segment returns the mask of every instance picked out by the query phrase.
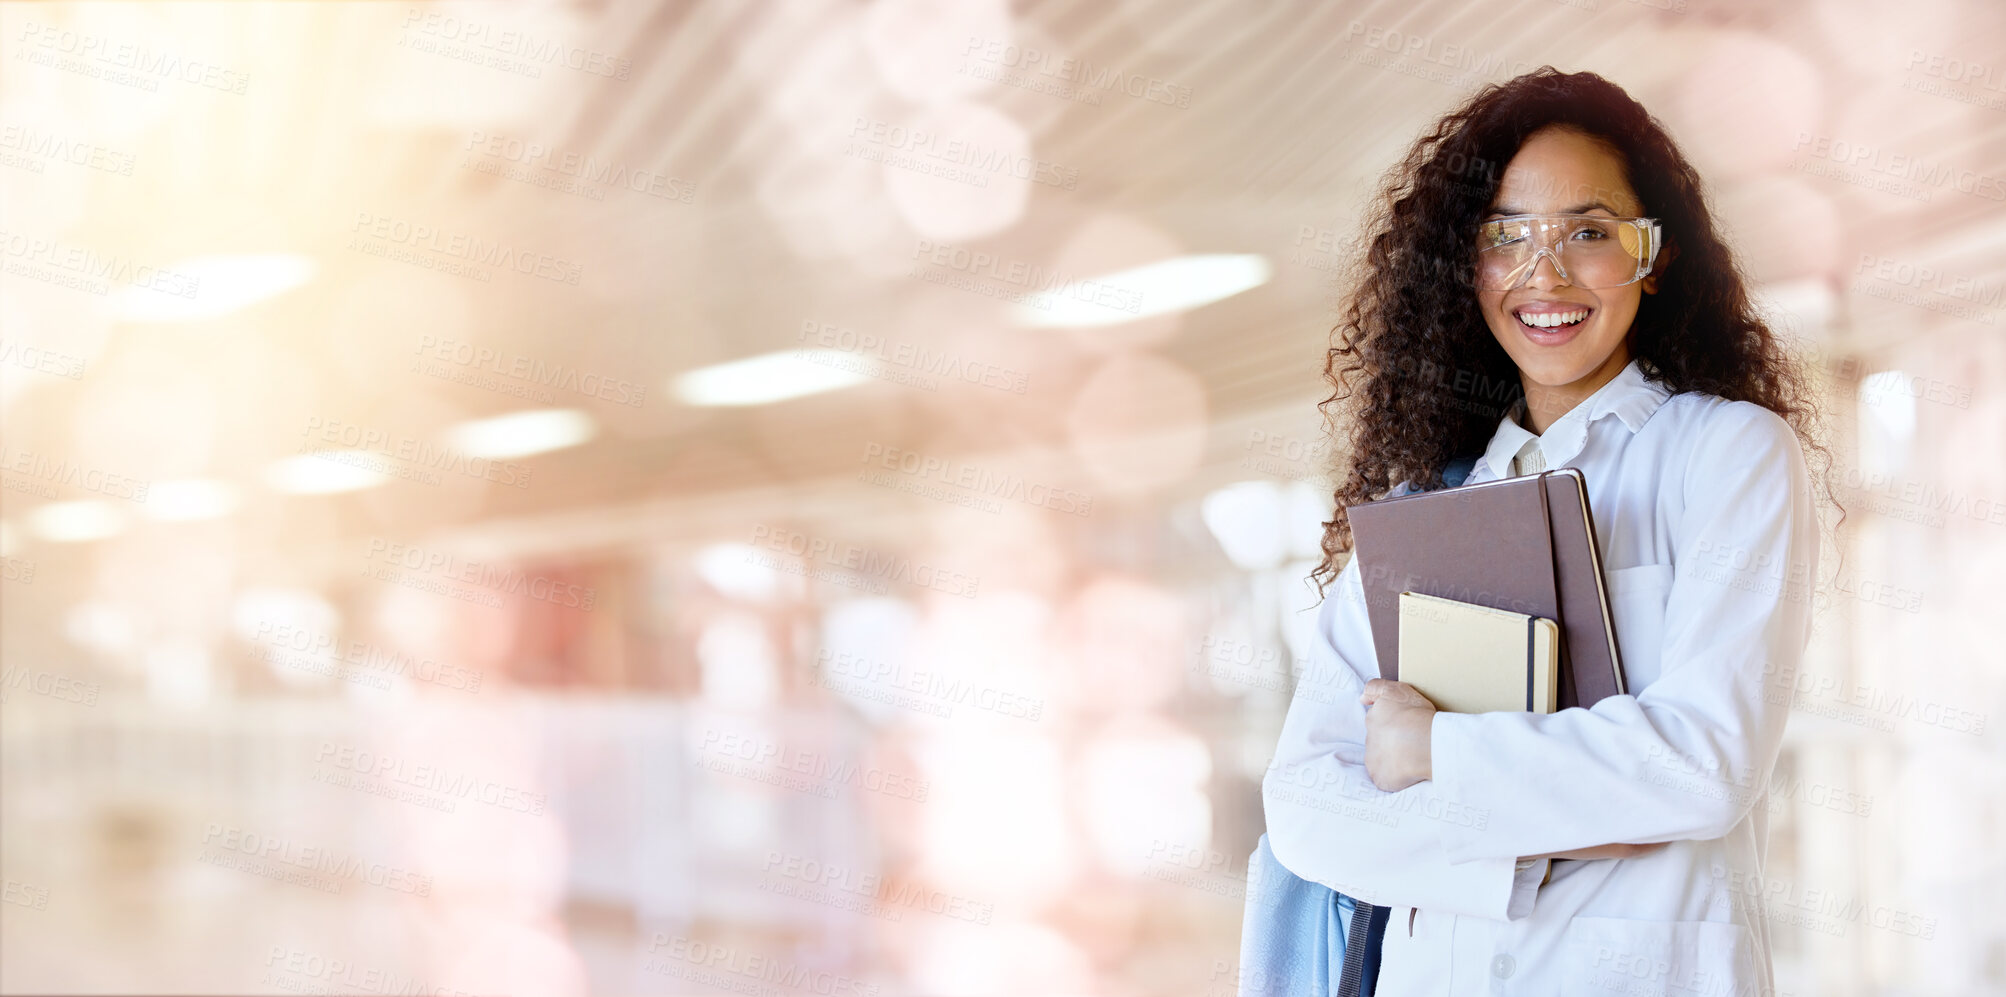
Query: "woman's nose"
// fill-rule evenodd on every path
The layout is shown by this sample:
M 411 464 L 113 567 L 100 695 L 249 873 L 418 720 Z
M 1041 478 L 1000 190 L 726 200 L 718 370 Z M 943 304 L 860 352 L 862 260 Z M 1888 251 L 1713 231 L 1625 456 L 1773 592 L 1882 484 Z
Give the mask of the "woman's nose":
M 1567 285 L 1569 280 L 1561 269 L 1557 256 L 1543 248 L 1536 255 L 1526 282 L 1530 286 L 1544 290 Z

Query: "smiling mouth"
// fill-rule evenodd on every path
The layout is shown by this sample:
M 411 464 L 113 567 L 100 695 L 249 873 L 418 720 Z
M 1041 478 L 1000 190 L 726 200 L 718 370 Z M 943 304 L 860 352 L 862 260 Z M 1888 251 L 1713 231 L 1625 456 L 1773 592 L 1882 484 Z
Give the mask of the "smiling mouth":
M 1514 313 L 1514 317 L 1528 327 L 1542 329 L 1571 327 L 1585 321 L 1592 310 L 1583 308 L 1565 311 L 1548 311 L 1538 312 L 1522 311 Z

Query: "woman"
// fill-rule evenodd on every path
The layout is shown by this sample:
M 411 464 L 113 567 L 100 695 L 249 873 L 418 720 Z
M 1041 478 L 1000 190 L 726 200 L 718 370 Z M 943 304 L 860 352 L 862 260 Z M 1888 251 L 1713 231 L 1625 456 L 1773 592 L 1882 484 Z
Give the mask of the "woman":
M 1797 373 L 1757 313 L 1706 208 L 1699 177 L 1647 111 L 1602 77 L 1543 69 L 1482 91 L 1420 140 L 1392 176 L 1327 373 L 1339 389 L 1325 404 L 1350 402 L 1349 442 L 1316 581 L 1337 584 L 1321 608 L 1314 673 L 1355 681 L 1348 694 L 1298 689 L 1263 788 L 1271 849 L 1291 872 L 1390 910 L 1378 994 L 1764 994 L 1773 989 L 1768 928 L 1761 908 L 1767 781 L 1778 752 L 1795 672 L 1810 632 L 1809 597 L 1819 541 L 1804 448 L 1824 455 L 1810 434 L 1815 417 Z M 1355 559 L 1338 570 L 1350 542 L 1347 506 L 1442 483 L 1445 467 L 1467 454 L 1470 484 L 1561 466 L 1579 468 L 1588 485 L 1629 693 L 1551 715 L 1440 713 L 1412 686 L 1380 679 Z

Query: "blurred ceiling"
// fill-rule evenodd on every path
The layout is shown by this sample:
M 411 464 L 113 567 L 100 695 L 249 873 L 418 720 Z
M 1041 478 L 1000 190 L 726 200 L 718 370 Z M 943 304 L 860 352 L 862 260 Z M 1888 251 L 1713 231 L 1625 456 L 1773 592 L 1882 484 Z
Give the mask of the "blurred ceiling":
M 590 444 L 533 458 L 534 488 L 393 485 L 333 502 L 346 532 L 385 523 L 556 551 L 697 530 L 706 501 L 722 522 L 813 502 L 886 513 L 884 494 L 851 482 L 865 455 L 889 449 L 1031 467 L 1084 490 L 1109 489 L 1076 460 L 1083 392 L 1121 356 L 1167 360 L 1126 381 L 1136 432 L 1193 415 L 1163 384 L 1202 387 L 1203 453 L 1192 472 L 1136 495 L 1189 492 L 1235 478 L 1249 432 L 1313 436 L 1334 291 L 1329 280 L 1378 177 L 1428 124 L 1480 84 L 1544 63 L 1610 75 L 1667 121 L 1704 174 L 1753 274 L 1835 351 L 1871 351 L 1894 338 L 1974 334 L 1974 324 L 1849 289 L 1867 261 L 1892 257 L 1997 286 L 2006 276 L 1999 198 L 2006 194 L 2006 107 L 1996 77 L 1963 87 L 1992 105 L 1916 91 L 1948 83 L 1930 60 L 1981 58 L 1973 40 L 2002 38 L 2006 9 L 1991 3 L 1747 3 L 1712 0 L 1208 4 L 1050 2 L 1026 5 L 640 3 L 619 1 L 505 8 L 482 4 L 0 8 L 10 39 L 38 20 L 232 68 L 250 80 L 242 96 L 175 79 L 148 93 L 12 56 L 4 64 L 5 122 L 97 143 L 134 158 L 130 177 L 64 167 L 5 173 L 7 230 L 158 266 L 210 253 L 303 253 L 319 267 L 308 285 L 213 322 L 174 325 L 121 320 L 111 301 L 8 277 L 7 337 L 89 359 L 91 376 L 73 381 L 9 371 L 4 398 L 9 448 L 59 453 L 144 478 L 221 477 L 255 487 L 262 466 L 299 449 L 309 427 L 338 421 L 431 440 L 462 420 L 545 406 L 585 408 L 603 427 Z M 905 350 L 935 350 L 1022 377 L 1024 393 L 944 380 L 929 389 L 886 380 L 765 406 L 705 410 L 678 402 L 673 379 L 707 365 L 802 346 L 829 328 Z M 1274 267 L 1269 284 L 1191 311 L 1094 329 L 1029 328 L 999 299 L 1012 266 L 1087 278 L 1191 253 L 1263 254 Z M 463 345 L 646 388 L 640 406 L 557 390 L 545 404 L 413 367 Z M 440 273 L 440 251 L 418 267 L 387 258 L 400 225 L 511 246 L 577 283 L 500 270 L 479 281 Z M 1030 181 L 992 172 L 976 185 L 875 161 L 905 151 L 928 169 L 958 162 L 964 149 L 1035 163 Z M 654 193 L 602 182 L 583 195 L 563 191 L 565 155 L 649 177 Z M 1862 180 L 1833 178 L 1834 147 L 1868 149 Z M 1119 84 L 1081 97 L 1051 91 L 1096 73 Z M 957 251 L 993 258 L 994 270 L 956 269 Z

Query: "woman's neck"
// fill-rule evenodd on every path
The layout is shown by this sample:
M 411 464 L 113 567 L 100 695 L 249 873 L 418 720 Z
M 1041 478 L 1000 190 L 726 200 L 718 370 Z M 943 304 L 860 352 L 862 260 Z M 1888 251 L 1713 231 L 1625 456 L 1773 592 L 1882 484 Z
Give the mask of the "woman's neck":
M 1536 382 L 1520 374 L 1525 397 L 1525 406 L 1521 421 L 1522 426 L 1535 435 L 1542 435 L 1551 425 L 1621 373 L 1631 359 L 1627 348 L 1619 347 L 1596 369 L 1580 379 L 1563 385 L 1551 386 Z

